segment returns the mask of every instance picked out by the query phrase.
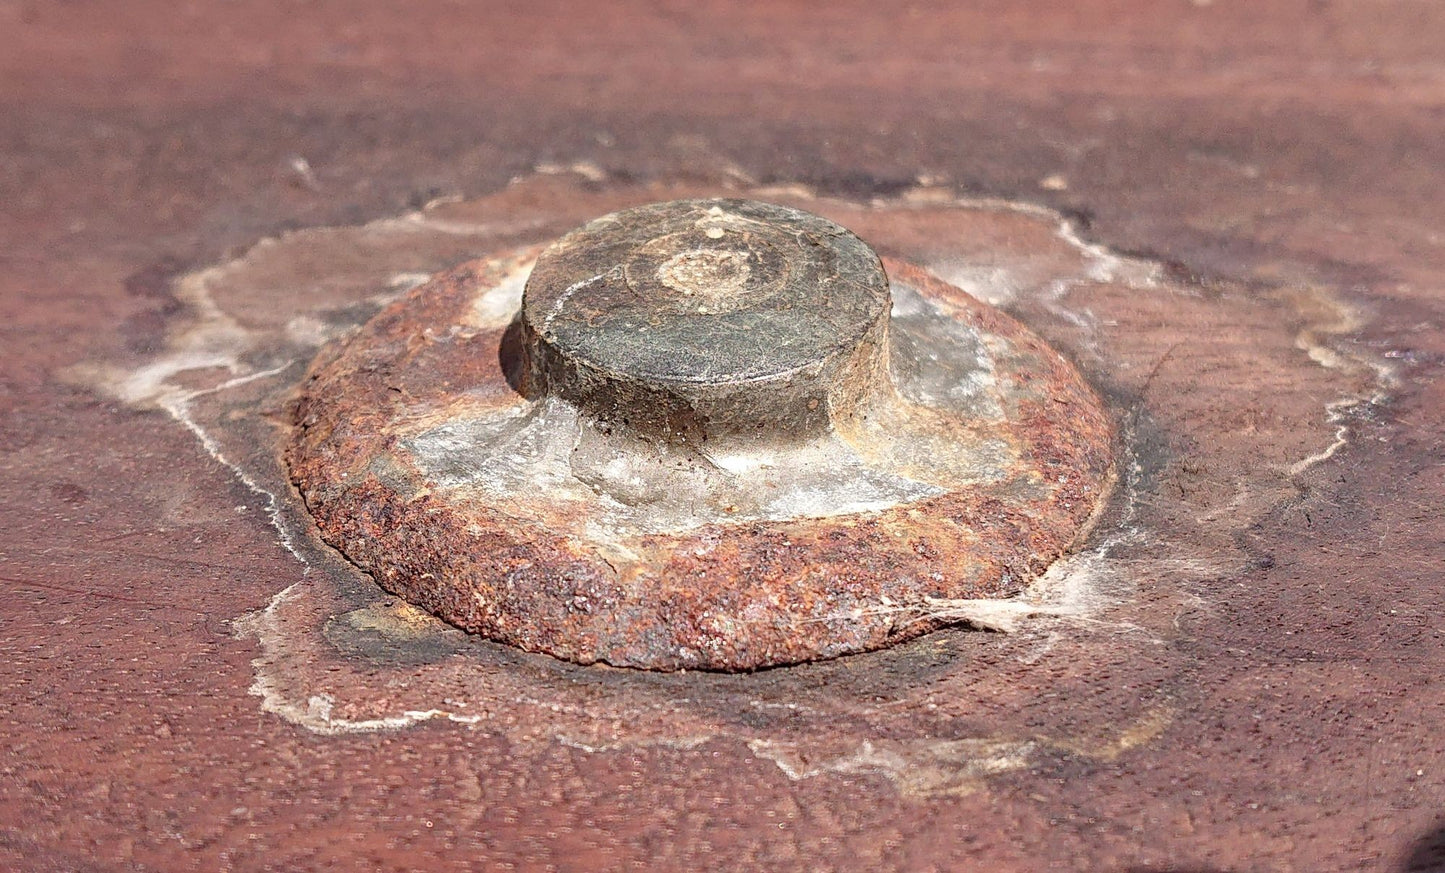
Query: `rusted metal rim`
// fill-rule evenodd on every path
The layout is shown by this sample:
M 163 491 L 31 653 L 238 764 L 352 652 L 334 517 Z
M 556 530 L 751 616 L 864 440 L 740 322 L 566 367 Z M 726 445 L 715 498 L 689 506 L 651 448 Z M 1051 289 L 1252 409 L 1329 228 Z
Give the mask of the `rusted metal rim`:
M 322 536 L 389 590 L 463 628 L 526 649 L 570 660 L 660 669 L 750 670 L 878 649 L 942 624 L 940 602 L 1014 596 L 1075 540 L 1108 493 L 1113 476 L 1110 423 L 1096 395 L 1064 359 L 1017 322 L 906 262 L 884 261 L 893 292 L 883 390 L 873 390 L 864 414 L 837 416 L 823 433 L 799 442 L 666 441 L 618 424 L 568 397 L 534 391 L 515 378 L 528 360 L 518 292 L 537 255 L 532 251 L 472 262 L 440 275 L 383 310 L 348 342 L 322 352 L 301 390 L 287 462 Z

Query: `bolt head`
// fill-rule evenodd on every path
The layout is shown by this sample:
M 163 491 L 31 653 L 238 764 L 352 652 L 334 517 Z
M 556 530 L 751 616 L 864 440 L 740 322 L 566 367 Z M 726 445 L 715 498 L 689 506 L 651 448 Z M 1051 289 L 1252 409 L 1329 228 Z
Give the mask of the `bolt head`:
M 743 433 L 779 437 L 816 433 L 868 392 L 870 380 L 885 360 L 890 301 L 888 281 L 878 256 L 857 236 L 826 219 L 795 209 L 747 200 L 703 199 L 654 204 L 609 214 L 569 233 L 543 252 L 526 286 L 521 316 L 533 386 L 578 404 L 593 414 L 677 438 L 716 439 Z

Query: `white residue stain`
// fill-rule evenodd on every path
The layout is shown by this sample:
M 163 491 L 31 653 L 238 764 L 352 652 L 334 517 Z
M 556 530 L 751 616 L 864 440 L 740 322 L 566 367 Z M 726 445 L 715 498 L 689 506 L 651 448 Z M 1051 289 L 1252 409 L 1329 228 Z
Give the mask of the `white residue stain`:
M 1296 334 L 1295 345 L 1319 366 L 1349 375 L 1370 375 L 1371 383 L 1369 389 L 1344 395 L 1325 404 L 1326 419 L 1335 426 L 1334 439 L 1328 446 L 1295 462 L 1286 470 L 1291 477 L 1297 476 L 1314 466 L 1329 459 L 1348 444 L 1351 433 L 1349 419 L 1352 412 L 1361 406 L 1384 403 L 1398 384 L 1398 375 L 1393 365 L 1383 358 L 1356 353 L 1347 353 L 1329 344 L 1329 338 L 1356 332 L 1364 326 L 1365 316 L 1359 309 L 1339 299 L 1324 289 L 1312 288 L 1297 295 L 1297 306 L 1312 319 Z
M 851 750 L 832 756 L 819 756 L 815 751 L 794 743 L 755 739 L 748 742 L 749 749 L 759 757 L 772 761 L 788 778 L 796 781 L 829 774 L 852 775 L 878 775 L 891 781 L 903 796 L 914 799 L 971 794 L 985 787 L 984 778 L 1028 767 L 1039 747 L 1033 741 L 1005 741 L 981 739 L 891 741 L 862 740 Z
M 480 329 L 499 329 L 507 326 L 520 310 L 525 285 L 535 261 L 525 260 L 510 270 L 500 282 L 477 296 L 469 314 L 470 325 Z

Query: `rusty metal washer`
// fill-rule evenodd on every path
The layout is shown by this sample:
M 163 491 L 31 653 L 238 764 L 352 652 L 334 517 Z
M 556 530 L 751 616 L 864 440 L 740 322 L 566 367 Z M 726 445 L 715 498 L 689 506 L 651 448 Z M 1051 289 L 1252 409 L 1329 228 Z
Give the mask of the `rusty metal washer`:
M 569 660 L 651 668 L 754 669 L 879 648 L 938 626 L 940 601 L 1016 595 L 1076 538 L 1109 491 L 1111 429 L 1097 398 L 1070 365 L 1017 322 L 913 267 L 880 260 L 859 238 L 825 219 L 789 208 L 740 200 L 695 200 L 641 206 L 591 221 L 539 254 L 477 261 L 441 275 L 385 309 L 347 343 L 320 356 L 302 390 L 287 462 L 322 535 L 387 589 L 469 631 Z

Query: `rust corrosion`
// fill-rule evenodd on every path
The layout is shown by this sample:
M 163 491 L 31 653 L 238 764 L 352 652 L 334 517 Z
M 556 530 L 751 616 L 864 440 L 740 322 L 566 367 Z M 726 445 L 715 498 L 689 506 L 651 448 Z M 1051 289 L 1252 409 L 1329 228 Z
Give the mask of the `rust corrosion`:
M 681 519 L 641 517 L 621 529 L 596 502 L 562 499 L 544 487 L 512 493 L 460 483 L 423 448 L 425 436 L 452 422 L 523 415 L 540 401 L 519 395 L 505 376 L 517 354 L 515 328 L 505 319 L 477 320 L 534 257 L 531 253 L 473 261 L 445 272 L 391 304 L 351 338 L 323 352 L 313 364 L 294 407 L 295 430 L 285 460 L 323 539 L 371 574 L 382 587 L 470 632 L 570 661 L 663 669 L 742 670 L 821 659 L 890 646 L 951 621 L 929 605 L 942 600 L 1014 597 L 1075 541 L 1110 491 L 1112 426 L 1097 397 L 1072 366 L 1019 323 L 917 267 L 886 259 L 896 298 L 924 301 L 931 310 L 983 339 L 993 362 L 998 419 L 962 426 L 958 419 L 917 403 L 898 403 L 878 421 L 845 427 L 844 439 L 867 460 L 911 471 L 920 461 L 898 457 L 898 432 L 943 456 L 950 444 L 984 442 L 994 447 L 984 474 L 945 470 L 937 487 L 876 510 L 800 517 L 728 517 L 730 507 Z
M 1445 591 L 1440 584 L 1445 543 L 1445 301 L 1445 10 L 1437 3 L 1058 2 L 898 4 L 212 3 L 2 2 L 6 111 L 0 114 L 4 327 L 0 389 L 5 745 L 0 774 L 0 868 L 12 870 L 675 869 L 1241 871 L 1426 871 L 1445 867 Z M 430 651 L 378 636 L 366 659 L 336 647 L 343 614 L 394 609 L 394 598 L 314 538 L 280 464 L 274 423 L 321 341 L 354 329 L 411 282 L 471 258 L 553 238 L 589 218 L 634 203 L 731 192 L 779 200 L 751 183 L 799 182 L 820 193 L 800 203 L 1017 317 L 1075 363 L 1118 412 L 1120 491 L 1086 542 L 1008 607 L 1088 572 L 1090 601 L 1066 618 L 1042 614 L 1001 635 L 945 629 L 883 651 L 748 675 L 583 668 L 456 631 Z M 957 208 L 956 196 L 1040 203 L 1073 217 L 1067 240 L 1057 212 Z M 66 373 L 102 361 L 118 390 L 80 390 Z M 233 638 L 234 617 L 263 609 L 264 630 Z M 1161 268 L 1148 284 L 1116 252 Z

